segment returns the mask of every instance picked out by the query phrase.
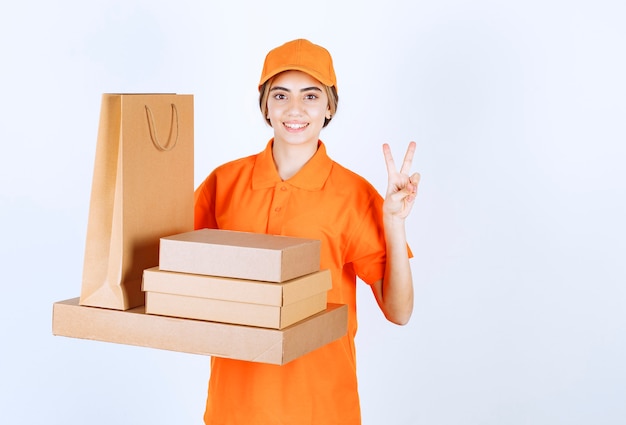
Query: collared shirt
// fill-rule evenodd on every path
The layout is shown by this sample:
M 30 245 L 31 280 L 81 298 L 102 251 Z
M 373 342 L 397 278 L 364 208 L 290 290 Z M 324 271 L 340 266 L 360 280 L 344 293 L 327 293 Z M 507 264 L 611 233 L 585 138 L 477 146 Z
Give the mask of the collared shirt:
M 205 418 L 206 424 L 242 424 L 353 425 L 360 424 L 360 411 L 357 387 L 354 338 L 357 330 L 356 307 L 356 277 L 371 285 L 384 277 L 385 245 L 382 218 L 382 197 L 366 180 L 330 159 L 323 143 L 319 141 L 317 153 L 290 179 L 282 181 L 274 164 L 271 139 L 264 152 L 224 164 L 213 171 L 196 191 L 195 228 L 214 228 L 300 237 L 321 240 L 321 269 L 331 270 L 333 286 L 328 295 L 328 302 L 349 305 L 348 332 L 346 336 L 285 365 L 278 366 L 219 358 L 213 358 Z

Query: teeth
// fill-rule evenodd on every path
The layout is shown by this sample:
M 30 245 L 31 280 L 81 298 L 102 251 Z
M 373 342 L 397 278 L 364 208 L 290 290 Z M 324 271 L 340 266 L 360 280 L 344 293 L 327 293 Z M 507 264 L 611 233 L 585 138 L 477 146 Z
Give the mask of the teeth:
M 305 124 L 285 123 L 285 126 L 292 129 L 299 129 L 303 128 L 307 126 L 307 124 Z

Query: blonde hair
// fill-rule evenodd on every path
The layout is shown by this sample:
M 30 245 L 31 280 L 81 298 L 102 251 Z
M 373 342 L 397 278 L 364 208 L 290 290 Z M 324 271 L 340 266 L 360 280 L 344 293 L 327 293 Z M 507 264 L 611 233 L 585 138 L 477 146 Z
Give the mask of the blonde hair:
M 336 113 L 339 99 L 337 91 L 335 86 L 327 86 L 322 84 L 328 98 L 328 104 L 330 111 L 330 118 L 326 118 L 322 127 L 326 127 L 330 122 Z M 263 117 L 267 123 L 271 128 L 271 123 L 267 116 L 268 114 L 267 105 L 271 84 L 274 78 L 272 78 L 263 84 L 259 90 L 259 106 Z

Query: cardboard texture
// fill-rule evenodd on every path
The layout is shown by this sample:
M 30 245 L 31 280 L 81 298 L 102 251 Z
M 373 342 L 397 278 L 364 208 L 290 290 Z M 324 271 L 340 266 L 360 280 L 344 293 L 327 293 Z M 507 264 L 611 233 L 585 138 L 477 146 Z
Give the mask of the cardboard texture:
M 193 95 L 157 94 L 103 94 L 92 184 L 80 301 L 82 305 L 95 306 L 123 310 L 144 304 L 144 296 L 141 290 L 142 273 L 144 269 L 158 265 L 159 237 L 193 230 L 194 155 L 193 150 L 194 135 Z
M 146 314 L 143 306 L 124 311 L 81 306 L 77 298 L 53 303 L 53 335 L 147 347 L 189 353 L 222 357 L 280 365 L 287 363 L 345 335 L 347 331 L 348 310 L 346 305 L 328 304 L 324 311 L 281 330 L 169 317 Z
M 161 270 L 273 282 L 282 282 L 320 270 L 320 250 L 321 244 L 319 240 L 253 233 L 211 229 L 202 229 L 161 238 L 160 247 L 159 266 Z
M 322 270 L 281 283 L 277 283 L 243 279 L 239 279 L 164 271 L 157 267 L 144 270 L 143 277 L 143 290 L 147 292 L 156 292 L 189 296 L 194 297 L 218 299 L 243 303 L 262 304 L 280 306 L 287 305 L 323 292 L 326 292 L 332 288 L 332 278 L 329 270 Z
M 215 299 L 201 298 L 154 292 L 146 292 L 146 303 L 145 310 L 147 314 L 154 314 L 185 318 L 278 329 L 284 328 L 308 317 L 325 309 L 327 301 L 327 293 L 323 292 L 285 306 L 243 303 Z
M 146 313 L 263 327 L 281 329 L 325 309 L 327 300 L 327 292 L 332 286 L 332 278 L 329 270 L 320 271 L 281 283 L 274 283 L 163 271 L 156 267 L 144 271 L 143 289 L 146 293 Z

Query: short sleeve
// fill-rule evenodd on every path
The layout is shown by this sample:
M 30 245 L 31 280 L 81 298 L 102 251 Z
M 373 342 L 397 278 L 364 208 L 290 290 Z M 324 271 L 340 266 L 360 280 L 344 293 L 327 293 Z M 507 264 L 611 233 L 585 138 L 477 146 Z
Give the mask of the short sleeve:
M 347 262 L 352 263 L 355 272 L 360 279 L 369 284 L 372 284 L 383 278 L 384 274 L 386 258 L 386 250 L 382 217 L 382 198 L 377 193 L 370 197 L 368 204 L 364 205 L 357 225 L 355 226 L 349 241 L 346 258 Z

